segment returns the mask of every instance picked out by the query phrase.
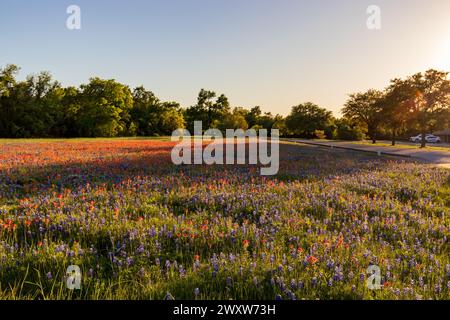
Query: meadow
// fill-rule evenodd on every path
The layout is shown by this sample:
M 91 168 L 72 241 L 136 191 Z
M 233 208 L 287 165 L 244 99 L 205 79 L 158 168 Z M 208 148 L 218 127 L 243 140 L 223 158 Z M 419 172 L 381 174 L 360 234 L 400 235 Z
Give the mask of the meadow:
M 262 177 L 257 166 L 239 165 L 226 166 L 190 165 L 175 166 L 171 163 L 170 152 L 174 144 L 162 139 L 97 139 L 89 140 L 1 140 L 0 145 L 0 299 L 346 299 L 450 299 L 450 170 L 410 161 L 288 143 L 280 145 L 280 172 L 274 177 Z M 82 271 L 81 291 L 66 288 L 65 275 L 68 265 L 79 265 Z M 381 268 L 381 290 L 371 290 L 366 287 L 367 269 L 372 264 Z

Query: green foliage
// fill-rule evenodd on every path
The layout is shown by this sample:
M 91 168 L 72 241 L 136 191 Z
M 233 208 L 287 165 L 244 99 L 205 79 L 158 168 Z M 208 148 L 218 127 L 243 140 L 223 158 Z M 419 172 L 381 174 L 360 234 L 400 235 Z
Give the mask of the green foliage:
M 137 134 L 143 136 L 153 136 L 170 135 L 174 130 L 185 127 L 185 122 L 182 111 L 179 104 L 175 102 L 161 102 L 151 91 L 147 91 L 142 86 L 135 89 L 133 93 L 134 105 L 131 111 L 131 117 L 136 126 Z
M 202 121 L 203 129 L 206 130 L 213 127 L 213 123 L 214 124 L 223 120 L 224 116 L 228 114 L 230 110 L 230 105 L 228 99 L 225 95 L 221 95 L 215 100 L 216 96 L 215 92 L 202 89 L 201 90 L 198 95 L 197 104 L 188 108 L 185 113 L 186 121 L 187 119 L 188 129 L 193 132 L 194 121 Z
M 336 139 L 341 140 L 363 140 L 365 135 L 364 134 L 362 128 L 355 123 L 353 123 L 349 120 L 344 118 L 343 119 L 339 119 L 334 122 L 335 129 L 333 133 L 333 137 Z
M 77 123 L 80 136 L 95 137 L 111 137 L 123 134 L 127 129 L 127 119 L 129 116 L 129 112 L 132 107 L 133 101 L 132 95 L 129 88 L 113 80 L 103 80 L 99 78 L 92 78 L 88 84 L 81 86 L 81 107 L 79 111 L 79 117 Z
M 19 70 L 18 66 L 9 65 L 0 70 L 0 135 L 6 137 L 22 137 L 49 136 L 56 128 L 57 119 L 61 116 L 60 103 L 64 95 L 64 91 L 58 82 L 52 80 L 50 73 L 46 72 L 41 72 L 40 74 L 28 76 L 25 81 L 17 82 L 15 77 Z
M 217 122 L 217 128 L 223 131 L 227 129 L 241 129 L 245 130 L 248 129 L 248 124 L 244 116 L 240 110 L 240 109 L 235 108 L 232 113 L 228 113 L 224 115 L 223 119 Z
M 419 131 L 423 134 L 422 147 L 425 147 L 425 134 L 429 130 L 444 129 L 448 126 L 450 99 L 450 81 L 447 77 L 449 73 L 431 69 L 423 73 L 418 73 L 404 79 L 393 79 L 384 92 L 372 89 L 362 93 L 352 94 L 342 110 L 343 116 L 364 126 L 369 137 L 375 142 L 380 133 L 387 132 L 391 134 L 393 144 L 395 144 L 397 136 L 405 132 L 415 133 Z
M 423 73 L 418 73 L 406 79 L 407 84 L 412 87 L 416 94 L 413 98 L 413 103 L 412 108 L 413 112 L 416 116 L 415 119 L 419 127 L 423 137 L 422 140 L 422 147 L 425 147 L 425 134 L 428 129 L 434 127 L 437 121 L 441 115 L 446 113 L 449 109 L 450 103 L 450 81 L 448 78 L 448 72 L 444 72 L 431 69 Z
M 174 105 L 170 105 L 166 104 L 167 105 L 163 105 L 163 110 L 160 116 L 159 126 L 158 127 L 160 131 L 161 135 L 170 135 L 174 131 L 180 128 L 185 128 L 185 121 L 182 113 L 178 105 L 174 108 Z
M 381 91 L 371 89 L 363 93 L 351 94 L 342 111 L 343 116 L 359 123 L 367 127 L 367 133 L 374 143 L 376 142 L 378 129 L 382 120 L 381 112 L 382 110 L 382 106 L 380 102 L 383 96 Z
M 278 129 L 281 136 L 296 136 L 306 138 L 320 138 L 350 140 L 361 140 L 366 133 L 375 143 L 377 138 L 392 136 L 393 145 L 399 135 L 447 129 L 450 121 L 450 80 L 447 79 L 448 73 L 434 70 L 418 73 L 404 79 L 394 79 L 384 91 L 380 91 L 372 89 L 362 93 L 351 94 L 342 111 L 344 118 L 336 120 L 329 111 L 309 102 L 293 107 L 287 118 L 267 112 L 263 113 L 258 105 L 249 110 L 240 107 L 232 109 L 228 99 L 224 94 L 218 95 L 213 91 L 201 89 L 195 105 L 183 110 L 177 102 L 161 102 L 154 93 L 141 86 L 132 90 L 127 86 L 112 79 L 107 80 L 94 77 L 89 82 L 78 87 L 63 87 L 47 72 L 31 75 L 19 82 L 16 77 L 20 69 L 14 65 L 7 65 L 0 69 L 0 138 L 66 137 L 166 136 L 171 134 L 174 130 L 187 127 L 192 133 L 194 121 L 201 121 L 204 129 L 217 128 L 223 131 L 227 129 Z
M 318 129 L 323 131 L 328 127 L 329 127 L 332 120 L 332 114 L 331 112 L 319 107 L 319 106 L 310 102 L 309 102 L 293 107 L 291 113 L 286 119 L 286 125 L 287 129 L 295 135 L 300 137 L 307 138 L 313 138 L 317 136 L 315 134 Z

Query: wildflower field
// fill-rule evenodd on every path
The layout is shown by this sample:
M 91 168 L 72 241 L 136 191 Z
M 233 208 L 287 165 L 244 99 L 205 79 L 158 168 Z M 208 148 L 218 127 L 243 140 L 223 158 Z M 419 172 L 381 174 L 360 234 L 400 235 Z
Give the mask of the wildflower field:
M 0 299 L 163 299 L 169 296 L 181 299 L 450 299 L 450 171 L 422 164 L 366 154 L 284 143 L 280 147 L 280 171 L 276 177 L 261 177 L 256 166 L 187 165 L 175 167 L 169 158 L 173 143 L 161 140 L 105 140 L 0 141 Z M 68 265 L 79 265 L 82 272 L 81 290 L 68 290 L 65 280 Z M 381 290 L 371 290 L 366 287 L 367 269 L 372 264 L 381 268 Z

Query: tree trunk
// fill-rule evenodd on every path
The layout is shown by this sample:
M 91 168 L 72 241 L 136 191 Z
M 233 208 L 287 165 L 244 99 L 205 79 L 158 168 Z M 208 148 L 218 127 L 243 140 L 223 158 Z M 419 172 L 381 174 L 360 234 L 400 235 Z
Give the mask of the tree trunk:
M 424 128 L 422 128 L 421 132 L 422 136 L 421 143 L 421 148 L 425 148 L 426 146 L 426 141 L 425 137 L 426 133 L 424 132 L 426 132 Z
M 395 146 L 396 144 L 396 131 L 397 130 L 393 129 L 392 134 L 392 146 Z
M 376 144 L 377 140 L 376 134 L 374 131 L 371 136 L 372 138 L 372 143 L 375 144 Z
M 368 134 L 370 138 L 371 139 L 373 144 L 376 144 L 376 130 L 373 125 L 369 125 L 368 128 Z

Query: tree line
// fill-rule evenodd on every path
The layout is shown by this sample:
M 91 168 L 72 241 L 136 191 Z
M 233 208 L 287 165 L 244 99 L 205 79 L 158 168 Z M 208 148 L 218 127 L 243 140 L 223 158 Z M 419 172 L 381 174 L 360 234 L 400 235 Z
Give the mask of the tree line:
M 309 102 L 292 107 L 290 114 L 286 117 L 262 111 L 258 105 L 250 109 L 240 107 L 232 107 L 224 94 L 219 95 L 212 91 L 201 89 L 195 105 L 183 109 L 178 102 L 165 102 L 158 99 L 154 93 L 140 86 L 133 89 L 112 79 L 91 78 L 86 85 L 64 87 L 47 72 L 27 76 L 22 82 L 16 79 L 19 69 L 16 65 L 8 65 L 0 69 L 0 137 L 12 138 L 57 137 L 106 137 L 129 136 L 162 136 L 169 135 L 178 128 L 186 128 L 192 132 L 194 121 L 203 121 L 203 128 L 232 129 L 279 129 L 282 137 L 322 138 L 348 140 L 359 140 L 369 137 L 374 143 L 379 138 L 391 137 L 394 145 L 397 138 L 414 131 L 423 133 L 440 128 L 449 127 L 450 82 L 447 78 L 448 73 L 434 70 L 416 74 L 404 79 L 394 79 L 387 88 L 382 91 L 372 89 L 362 93 L 351 94 L 343 109 L 341 118 L 334 117 L 331 111 Z

